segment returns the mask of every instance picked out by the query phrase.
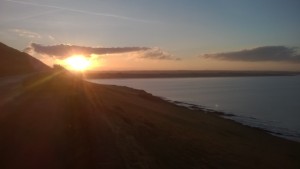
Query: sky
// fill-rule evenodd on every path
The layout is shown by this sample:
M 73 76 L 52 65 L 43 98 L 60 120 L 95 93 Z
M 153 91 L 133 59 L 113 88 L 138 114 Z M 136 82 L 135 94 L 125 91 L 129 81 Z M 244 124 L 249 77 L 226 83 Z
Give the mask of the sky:
M 59 63 L 70 56 L 78 54 L 83 55 L 95 62 L 92 70 L 285 70 L 300 71 L 300 9 L 300 0 L 294 0 L 165 0 L 22 0 L 0 0 L 0 41 L 12 47 L 30 54 L 48 64 Z

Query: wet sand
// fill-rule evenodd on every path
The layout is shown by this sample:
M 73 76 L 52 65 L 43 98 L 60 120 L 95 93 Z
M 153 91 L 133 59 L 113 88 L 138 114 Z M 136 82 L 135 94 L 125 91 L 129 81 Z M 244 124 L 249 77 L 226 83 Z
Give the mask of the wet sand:
M 199 110 L 192 110 L 170 103 L 143 91 L 124 87 L 94 84 L 83 81 L 66 73 L 47 73 L 39 75 L 35 75 L 27 79 L 13 82 L 8 85 L 0 85 L 0 168 L 6 169 L 17 168 L 43 169 L 78 168 L 105 168 L 109 169 L 138 168 L 238 168 L 300 168 L 300 144 L 270 135 L 261 130 L 241 125 L 228 119 L 224 119 L 213 113 L 206 113 Z

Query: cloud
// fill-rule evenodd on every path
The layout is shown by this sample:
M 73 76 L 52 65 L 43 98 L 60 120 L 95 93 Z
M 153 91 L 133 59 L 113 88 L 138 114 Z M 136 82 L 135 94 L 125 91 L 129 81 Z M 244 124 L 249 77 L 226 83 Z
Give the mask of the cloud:
M 283 62 L 300 63 L 300 55 L 297 51 L 298 48 L 294 47 L 278 46 L 261 46 L 263 47 L 259 47 L 251 49 L 247 49 L 239 51 L 228 52 L 222 53 L 208 54 L 200 55 L 201 58 L 225 60 L 230 61 L 237 61 L 258 62 L 270 61 L 279 62 Z
M 5 0 L 8 2 L 16 3 L 26 5 L 41 7 L 43 7 L 55 9 L 67 11 L 73 12 L 90 15 L 101 16 L 113 18 L 124 20 L 132 21 L 137 22 L 143 22 L 147 23 L 148 22 L 152 22 L 150 21 L 144 20 L 135 18 L 118 15 L 107 13 L 92 12 L 90 11 L 76 9 L 64 7 L 56 6 L 52 5 L 48 5 L 31 2 L 18 1 L 14 0 Z
M 176 58 L 171 54 L 162 50 L 162 49 L 156 47 L 145 51 L 138 56 L 138 58 L 147 59 L 151 59 L 168 60 L 181 60 L 178 58 Z
M 55 41 L 55 38 L 53 36 L 49 35 L 48 34 L 48 38 L 53 41 Z
M 33 38 L 41 38 L 41 35 L 37 33 L 21 29 L 12 29 L 11 31 L 16 33 L 20 36 L 22 37 Z
M 165 52 L 159 48 L 139 47 L 90 47 L 73 45 L 59 44 L 61 45 L 45 46 L 40 44 L 32 43 L 31 44 L 31 45 L 25 49 L 24 50 L 25 52 L 30 53 L 36 53 L 40 54 L 45 55 L 59 59 L 63 59 L 75 54 L 80 55 L 84 55 L 88 57 L 92 56 L 93 55 L 116 54 L 129 53 L 134 53 L 137 58 L 151 59 L 168 60 L 179 60 L 175 58 L 170 54 L 166 52 Z
M 54 9 L 54 10 L 39 12 L 41 13 L 37 13 L 29 15 L 23 15 L 22 17 L 12 18 L 8 20 L 10 21 L 19 21 L 31 19 L 42 16 L 47 15 L 54 13 L 56 13 L 63 10 L 59 9 Z

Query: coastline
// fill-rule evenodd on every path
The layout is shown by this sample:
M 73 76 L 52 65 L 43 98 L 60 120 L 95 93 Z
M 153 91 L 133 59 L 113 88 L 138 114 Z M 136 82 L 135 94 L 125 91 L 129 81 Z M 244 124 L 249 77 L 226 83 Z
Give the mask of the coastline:
M 179 92 L 172 90 L 169 91 L 167 87 L 171 89 L 178 87 L 178 85 L 166 85 L 158 78 L 160 80 L 154 80 L 154 83 L 149 83 L 147 77 L 135 84 L 135 79 L 122 80 L 124 79 L 116 79 L 112 80 L 108 79 L 91 79 L 86 79 L 88 81 L 99 84 L 103 83 L 108 85 L 111 84 L 123 86 L 127 86 L 133 88 L 144 90 L 150 93 L 155 93 L 154 95 L 159 97 L 170 102 L 180 106 L 186 107 L 192 110 L 197 110 L 217 114 L 224 118 L 230 119 L 243 125 L 260 129 L 266 132 L 275 136 L 295 141 L 300 143 L 300 135 L 299 131 L 297 127 L 293 127 L 284 121 L 279 121 L 282 119 L 275 118 L 274 120 L 272 116 L 265 116 L 269 118 L 261 118 L 256 112 L 260 110 L 261 115 L 262 113 L 270 111 L 261 111 L 261 109 L 254 109 L 254 113 L 250 111 L 253 111 L 252 107 L 248 107 L 247 109 L 239 109 L 239 111 L 232 109 L 231 111 L 226 108 L 223 103 L 223 111 L 217 107 L 206 107 L 200 104 L 203 104 L 196 99 L 202 99 L 206 105 L 212 104 L 204 101 L 205 97 L 211 97 L 213 98 L 217 96 L 205 95 L 207 92 L 204 93 L 204 96 L 200 97 L 195 97 L 191 91 L 192 90 L 187 90 L 189 94 L 191 94 L 193 99 L 187 99 L 187 96 L 182 88 L 180 88 Z M 287 104 L 277 104 L 273 106 L 269 104 L 265 107 L 271 107 L 274 112 L 278 111 L 279 113 L 286 114 L 285 112 L 280 111 L 283 107 L 287 107 Z M 169 80 L 165 80 L 170 84 L 176 82 L 174 79 Z M 178 83 L 185 86 L 189 81 L 187 80 L 182 83 Z M 239 113 L 244 111 L 248 112 L 248 114 Z M 225 94 L 226 98 L 231 96 Z M 222 106 L 222 102 L 219 99 L 219 102 Z M 203 89 L 208 86 L 203 85 Z M 181 95 L 182 94 L 184 99 L 181 99 Z M 266 97 L 261 97 L 267 99 L 267 94 Z M 236 107 L 240 104 L 235 104 Z M 199 91 L 203 92 L 200 88 Z M 163 87 L 157 87 L 161 85 Z M 298 111 L 296 110 L 292 111 L 293 112 Z M 293 124 L 298 124 L 296 123 L 290 123 Z M 287 124 L 281 123 L 283 122 Z
M 144 91 L 131 88 L 112 85 L 101 85 L 83 81 L 69 75 L 51 75 L 46 74 L 24 80 L 22 86 L 15 85 L 20 94 L 11 101 L 0 107 L 1 111 L 0 120 L 0 132 L 1 136 L 0 143 L 0 168 L 109 168 L 113 169 L 130 168 L 235 168 L 300 168 L 300 144 L 295 142 L 273 136 L 261 130 L 245 126 L 231 120 L 223 118 L 216 114 L 203 112 L 176 105 Z
M 225 119 L 228 119 L 245 126 L 260 130 L 277 137 L 283 138 L 288 140 L 293 141 L 300 143 L 300 136 L 295 134 L 297 134 L 298 133 L 292 134 L 284 133 L 284 131 L 280 132 L 281 131 L 273 131 L 268 127 L 264 126 L 264 123 L 255 118 L 251 117 L 244 117 L 232 114 L 233 113 L 228 113 L 221 111 L 211 109 L 200 105 L 184 102 L 180 101 L 176 101 L 172 100 L 162 97 L 159 97 L 162 99 L 179 106 L 187 108 L 194 111 L 198 111 L 201 113 L 211 113 L 221 117 Z M 249 121 L 250 119 L 255 121 L 254 123 L 250 124 Z M 286 130 L 288 129 L 283 129 Z M 256 125 L 255 123 L 256 121 Z

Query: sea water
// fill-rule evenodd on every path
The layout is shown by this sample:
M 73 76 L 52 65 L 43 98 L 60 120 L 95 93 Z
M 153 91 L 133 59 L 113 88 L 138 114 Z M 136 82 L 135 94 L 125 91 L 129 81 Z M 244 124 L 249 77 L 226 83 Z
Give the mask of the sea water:
M 155 95 L 171 100 L 176 101 L 199 105 L 206 108 L 224 112 L 228 114 L 232 114 L 235 116 L 224 116 L 230 118 L 243 124 L 264 129 L 275 135 L 281 136 L 293 140 L 300 141 L 300 76 L 273 76 L 271 77 L 220 77 L 198 78 L 156 78 L 134 79 L 89 79 L 89 81 L 102 84 L 110 84 L 135 88 L 144 90 Z

